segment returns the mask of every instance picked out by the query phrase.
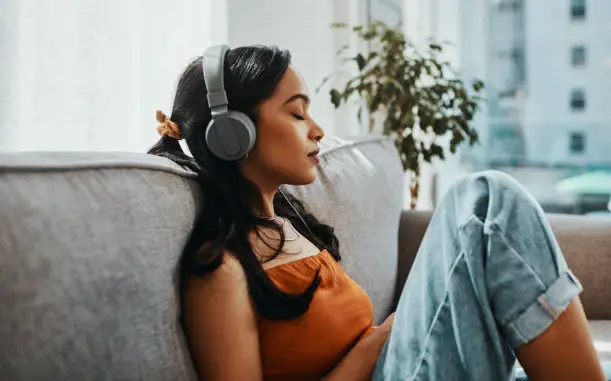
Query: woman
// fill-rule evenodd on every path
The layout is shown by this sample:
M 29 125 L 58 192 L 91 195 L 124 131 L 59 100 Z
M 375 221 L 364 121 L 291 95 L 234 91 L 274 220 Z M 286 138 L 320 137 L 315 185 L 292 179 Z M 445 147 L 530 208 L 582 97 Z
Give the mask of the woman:
M 305 185 L 316 180 L 318 144 L 325 134 L 309 113 L 310 100 L 306 83 L 290 62 L 290 53 L 273 47 L 253 46 L 224 51 L 220 60 L 229 110 L 244 113 L 254 124 L 246 139 L 255 138 L 238 160 L 224 158 L 208 126 L 224 106 L 217 89 L 209 90 L 213 69 L 203 69 L 201 57 L 192 62 L 180 78 L 171 115 L 157 114 L 161 139 L 149 152 L 171 159 L 198 172 L 205 204 L 180 263 L 184 327 L 198 374 L 206 380 L 511 380 L 516 354 L 531 380 L 604 380 L 604 376 L 596 356 L 579 299 L 580 285 L 569 270 L 539 207 L 516 182 L 498 172 L 479 173 L 459 182 L 437 208 L 395 312 L 378 327 L 372 326 L 373 310 L 367 295 L 339 268 L 339 244 L 332 228 L 315 218 L 300 201 L 279 191 L 282 184 Z M 184 154 L 177 140 L 184 138 L 193 157 Z

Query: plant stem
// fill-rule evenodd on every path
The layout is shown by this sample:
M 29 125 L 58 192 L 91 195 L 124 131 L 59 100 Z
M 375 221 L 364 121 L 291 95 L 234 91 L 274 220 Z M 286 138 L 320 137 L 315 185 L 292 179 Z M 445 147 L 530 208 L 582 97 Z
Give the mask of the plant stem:
M 410 202 L 410 209 L 413 210 L 417 207 L 416 206 L 419 194 L 420 180 L 419 173 L 415 172 L 413 174 L 412 172 L 412 177 L 410 183 L 410 193 L 411 197 Z

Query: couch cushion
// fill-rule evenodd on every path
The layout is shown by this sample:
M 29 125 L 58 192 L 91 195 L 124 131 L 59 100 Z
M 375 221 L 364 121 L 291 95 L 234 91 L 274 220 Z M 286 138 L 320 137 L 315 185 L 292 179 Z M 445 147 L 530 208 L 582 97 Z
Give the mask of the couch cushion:
M 311 211 L 320 219 L 334 227 L 340 243 L 341 263 L 346 272 L 368 293 L 374 305 L 376 322 L 380 322 L 392 309 L 397 270 L 398 236 L 398 226 L 403 204 L 403 172 L 400 160 L 392 142 L 383 138 L 360 138 L 353 139 L 329 138 L 322 147 L 321 162 L 318 179 L 312 184 L 300 187 L 288 187 L 289 191 L 305 202 Z
M 71 152 L 67 153 L 0 153 L 0 322 L 0 379 L 33 381 L 54 379 L 147 380 L 196 380 L 195 374 L 178 323 L 178 301 L 174 273 L 178 260 L 201 206 L 197 185 L 191 174 L 165 159 L 142 154 Z M 402 202 L 402 170 L 392 142 L 379 139 L 342 140 L 328 138 L 321 154 L 320 179 L 307 187 L 288 187 L 304 200 L 319 217 L 336 227 L 344 259 L 342 264 L 370 295 L 375 305 L 378 321 L 391 307 L 397 264 L 397 230 Z
M 594 345 L 601 360 L 607 362 L 611 362 L 611 320 L 589 320 L 590 327 L 594 341 Z
M 198 207 L 196 184 L 188 178 L 189 174 L 165 159 L 143 155 L 86 152 L 82 153 L 42 153 L 0 154 L 0 322 L 0 380 L 196 380 L 177 322 L 177 296 L 173 278 L 178 257 L 191 230 Z

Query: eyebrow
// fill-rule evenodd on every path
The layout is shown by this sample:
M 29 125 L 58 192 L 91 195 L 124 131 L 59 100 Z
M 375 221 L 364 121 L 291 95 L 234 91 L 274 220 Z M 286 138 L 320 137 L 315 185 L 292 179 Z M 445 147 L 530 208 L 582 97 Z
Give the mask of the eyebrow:
M 288 98 L 284 103 L 285 105 L 292 102 L 300 99 L 304 101 L 307 105 L 308 104 L 310 103 L 310 99 L 309 96 L 306 95 L 301 93 L 298 93 Z

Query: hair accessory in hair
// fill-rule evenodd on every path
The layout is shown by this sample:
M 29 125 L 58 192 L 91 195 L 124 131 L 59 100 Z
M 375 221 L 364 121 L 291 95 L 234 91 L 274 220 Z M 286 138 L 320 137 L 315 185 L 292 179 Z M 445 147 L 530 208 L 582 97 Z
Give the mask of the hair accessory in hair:
M 171 121 L 169 117 L 161 111 L 157 109 L 156 114 L 156 118 L 159 123 L 157 127 L 157 132 L 162 136 L 167 136 L 177 140 L 181 140 L 183 138 L 181 134 L 180 127 L 175 122 Z

